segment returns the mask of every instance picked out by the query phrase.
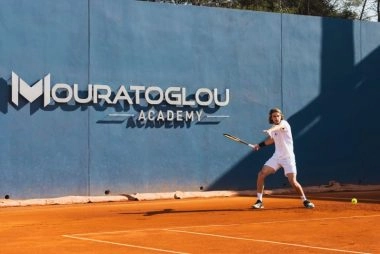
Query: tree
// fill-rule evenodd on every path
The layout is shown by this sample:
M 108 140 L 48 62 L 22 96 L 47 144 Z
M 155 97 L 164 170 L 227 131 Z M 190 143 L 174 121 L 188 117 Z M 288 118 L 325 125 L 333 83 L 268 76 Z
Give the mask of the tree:
M 380 23 L 380 9 L 379 11 L 380 0 L 301 0 L 146 0 L 144 1 L 163 2 L 167 2 L 175 4 L 188 4 L 195 5 L 219 7 L 239 9 L 260 11 L 284 13 L 328 17 L 335 17 L 349 19 L 369 20 L 374 21 L 376 17 Z
M 380 18 L 379 11 L 380 0 L 330 0 L 330 3 L 338 10 L 342 11 L 345 9 L 350 11 L 356 14 L 356 19 L 363 20 L 373 21 L 377 21 L 380 22 Z
M 380 0 L 374 0 L 370 1 L 364 0 L 362 4 L 362 8 L 360 16 L 360 20 L 377 20 L 377 22 L 380 22 Z

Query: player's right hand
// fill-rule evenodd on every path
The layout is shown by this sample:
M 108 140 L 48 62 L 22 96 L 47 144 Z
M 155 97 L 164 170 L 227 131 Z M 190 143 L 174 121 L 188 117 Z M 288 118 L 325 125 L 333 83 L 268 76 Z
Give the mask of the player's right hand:
M 249 144 L 250 147 L 255 151 L 259 150 L 259 148 L 260 148 L 258 144 L 253 144 L 255 145 Z

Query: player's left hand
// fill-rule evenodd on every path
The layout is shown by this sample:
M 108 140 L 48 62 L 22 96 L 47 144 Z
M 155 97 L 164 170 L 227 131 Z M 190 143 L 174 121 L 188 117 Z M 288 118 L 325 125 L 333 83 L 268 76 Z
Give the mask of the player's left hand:
M 263 131 L 266 135 L 271 136 L 271 131 L 269 130 L 263 130 Z

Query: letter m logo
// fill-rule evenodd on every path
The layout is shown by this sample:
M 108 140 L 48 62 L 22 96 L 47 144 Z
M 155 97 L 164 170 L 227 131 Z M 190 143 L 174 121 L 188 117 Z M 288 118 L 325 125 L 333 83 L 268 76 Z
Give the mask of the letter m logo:
M 12 72 L 12 101 L 17 107 L 19 103 L 19 95 L 22 95 L 27 101 L 32 102 L 38 98 L 40 96 L 44 94 L 44 107 L 48 105 L 50 102 L 50 74 L 47 75 L 42 79 L 38 81 L 32 86 L 30 86 L 16 74 L 17 73 Z

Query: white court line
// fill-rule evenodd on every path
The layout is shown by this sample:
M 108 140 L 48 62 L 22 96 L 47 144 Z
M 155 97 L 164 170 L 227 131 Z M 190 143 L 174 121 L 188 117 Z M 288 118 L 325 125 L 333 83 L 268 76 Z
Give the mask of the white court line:
M 236 237 L 221 235 L 205 233 L 196 232 L 180 230 L 173 230 L 169 229 L 166 231 L 174 232 L 190 234 L 198 235 L 215 237 L 228 239 L 239 240 L 249 241 L 256 242 L 267 243 L 281 245 L 291 246 L 305 248 L 322 250 L 340 252 L 348 253 L 365 254 L 372 254 L 370 253 L 345 250 L 330 248 L 321 247 L 305 245 L 300 244 L 296 244 L 281 242 L 265 240 L 248 238 Z
M 348 219 L 363 218 L 380 217 L 380 213 L 375 215 L 352 216 L 338 217 L 332 217 L 322 218 L 308 219 L 286 220 L 269 221 L 259 222 L 246 223 L 224 224 L 215 224 L 203 225 L 189 226 L 185 226 L 165 228 L 153 228 L 137 229 L 117 231 L 111 231 L 86 233 L 74 234 L 69 234 L 72 236 L 86 236 L 97 235 L 116 234 L 134 232 L 154 231 L 157 230 L 165 230 L 188 229 L 197 228 L 218 227 L 222 227 L 237 226 L 246 225 L 269 224 L 285 223 L 294 222 L 301 222 L 318 221 L 331 220 Z
M 247 225 L 268 224 L 276 224 L 280 223 L 299 222 L 322 221 L 327 220 L 351 219 L 359 218 L 363 218 L 380 217 L 380 213 L 376 215 L 369 215 L 357 216 L 337 217 L 318 218 L 312 219 L 307 219 L 287 220 L 268 221 L 260 222 L 245 223 L 235 224 L 228 224 L 222 225 L 224 224 L 216 225 L 207 225 L 189 226 L 177 227 L 164 229 L 162 230 L 181 229 L 201 228 L 208 227 L 215 227 L 236 226 Z
M 324 218 L 308 219 L 288 220 L 270 221 L 234 224 L 212 224 L 208 225 L 188 226 L 177 227 L 167 228 L 149 228 L 133 230 L 116 231 L 100 232 L 66 235 L 61 235 L 64 237 L 80 240 L 111 244 L 121 246 L 144 249 L 170 253 L 184 254 L 184 252 L 178 252 L 135 245 L 118 243 L 116 242 L 106 241 L 94 239 L 84 237 L 82 236 L 101 235 L 105 235 L 127 233 L 133 232 L 156 231 L 168 231 L 185 233 L 216 237 L 230 239 L 250 241 L 283 245 L 315 249 L 349 253 L 364 254 L 371 254 L 366 252 L 358 252 L 352 251 L 321 247 L 287 243 L 256 239 L 234 237 L 228 236 L 195 232 L 190 231 L 186 231 L 183 229 L 205 228 L 220 227 L 237 226 L 246 225 L 269 224 L 281 223 L 298 222 L 318 221 L 331 220 L 348 219 L 363 218 L 380 217 L 380 213 L 376 215 L 350 216 L 344 217 L 332 217 Z
M 168 253 L 183 254 L 189 254 L 189 253 L 173 251 L 169 250 L 155 248 L 142 246 L 136 245 L 119 243 L 115 242 L 100 240 L 82 237 L 80 237 L 69 235 L 63 235 L 63 237 L 65 237 L 79 240 L 90 241 L 94 242 L 110 244 L 120 246 L 136 248 L 141 249 L 150 250 L 155 251 Z

